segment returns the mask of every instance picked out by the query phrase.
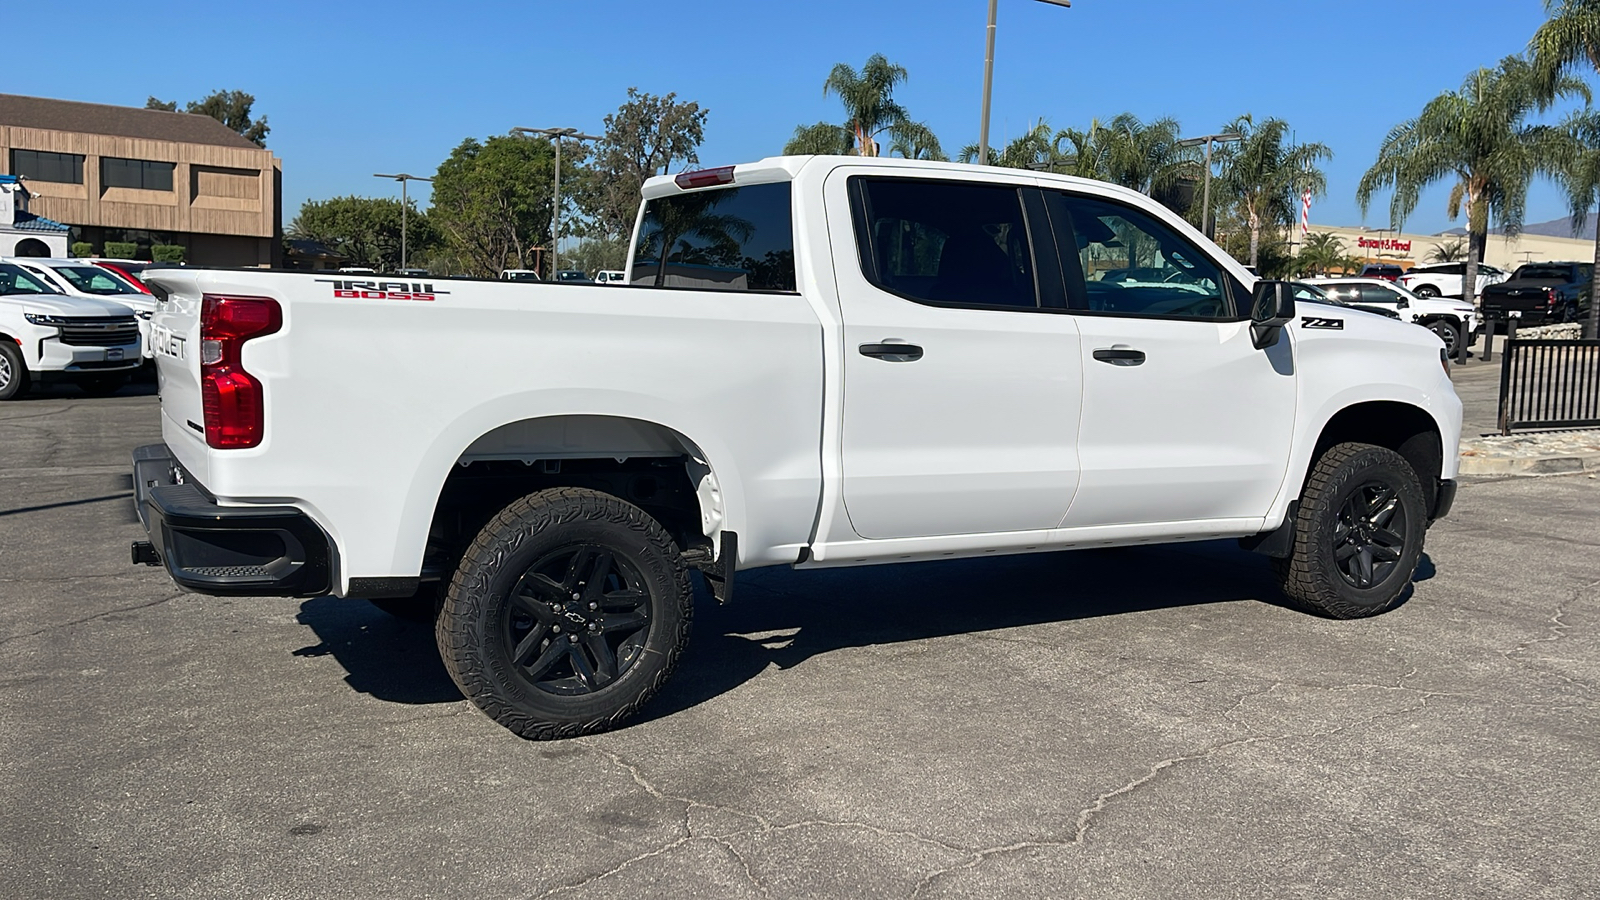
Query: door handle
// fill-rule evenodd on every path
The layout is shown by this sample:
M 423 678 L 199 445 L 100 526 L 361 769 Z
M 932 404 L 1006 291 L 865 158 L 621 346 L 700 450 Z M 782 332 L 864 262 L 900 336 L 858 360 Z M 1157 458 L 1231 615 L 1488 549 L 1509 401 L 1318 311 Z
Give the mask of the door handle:
M 864 356 L 880 359 L 890 362 L 909 362 L 919 360 L 924 354 L 923 348 L 917 345 L 904 343 L 867 343 L 858 346 L 859 352 Z
M 1119 366 L 1134 366 L 1143 364 L 1146 359 L 1145 352 L 1129 348 L 1107 348 L 1093 350 L 1093 359 Z

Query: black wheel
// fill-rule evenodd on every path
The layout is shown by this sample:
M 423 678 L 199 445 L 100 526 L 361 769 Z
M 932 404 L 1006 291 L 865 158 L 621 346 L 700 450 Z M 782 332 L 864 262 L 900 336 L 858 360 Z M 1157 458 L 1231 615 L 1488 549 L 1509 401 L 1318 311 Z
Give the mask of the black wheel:
M 1441 292 L 1436 286 L 1424 284 L 1412 290 L 1418 297 L 1426 299 L 1434 298 L 1440 296 Z
M 1422 551 L 1427 515 L 1419 479 L 1404 458 L 1390 449 L 1365 444 L 1343 443 L 1326 450 L 1314 465 L 1300 500 L 1292 556 L 1274 562 L 1284 592 L 1291 600 L 1312 611 L 1336 618 L 1354 618 L 1377 615 L 1396 604 L 1410 583 Z
M 113 394 L 127 383 L 129 376 L 125 373 L 88 376 L 82 377 L 76 383 L 79 389 L 91 396 L 101 397 Z
M 15 399 L 27 393 L 31 385 L 31 379 L 19 348 L 7 338 L 0 338 L 0 401 Z
M 443 590 L 440 582 L 430 582 L 422 585 L 416 594 L 407 597 L 389 598 L 374 598 L 367 601 L 380 610 L 394 617 L 405 621 L 432 624 L 442 603 Z
M 614 728 L 649 700 L 672 673 L 689 637 L 693 596 L 680 550 L 662 527 L 642 510 L 615 497 L 587 489 L 561 488 L 536 492 L 508 506 L 483 528 L 457 568 L 435 626 L 441 656 L 456 685 L 486 714 L 525 739 L 550 739 L 576 736 Z
M 1461 337 L 1460 330 L 1449 322 L 1444 320 L 1436 320 L 1428 323 L 1426 327 L 1441 338 L 1444 343 L 1449 356 L 1454 357 Z

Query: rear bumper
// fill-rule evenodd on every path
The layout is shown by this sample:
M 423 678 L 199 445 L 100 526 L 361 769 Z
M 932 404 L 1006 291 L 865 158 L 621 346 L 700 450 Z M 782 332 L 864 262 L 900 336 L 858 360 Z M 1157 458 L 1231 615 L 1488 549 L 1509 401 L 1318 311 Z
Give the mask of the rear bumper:
M 290 506 L 222 507 L 182 469 L 164 443 L 137 448 L 133 454 L 133 478 L 139 517 L 149 536 L 150 549 L 178 586 L 193 592 L 223 596 L 269 596 L 314 597 L 329 593 L 335 551 L 327 536 L 307 514 Z M 150 558 L 136 543 L 134 561 Z

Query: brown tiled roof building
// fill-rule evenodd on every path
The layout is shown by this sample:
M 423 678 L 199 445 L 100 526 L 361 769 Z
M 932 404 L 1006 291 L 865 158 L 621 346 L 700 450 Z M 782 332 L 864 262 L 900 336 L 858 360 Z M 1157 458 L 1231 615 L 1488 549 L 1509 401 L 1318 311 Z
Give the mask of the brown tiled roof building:
M 105 242 L 132 241 L 147 258 L 151 244 L 183 244 L 189 263 L 218 266 L 263 266 L 277 263 L 281 250 L 281 160 L 208 116 L 108 105 L 0 94 L 0 174 L 20 175 L 32 196 L 31 213 L 72 226 L 72 241 L 89 241 L 95 254 L 104 254 Z

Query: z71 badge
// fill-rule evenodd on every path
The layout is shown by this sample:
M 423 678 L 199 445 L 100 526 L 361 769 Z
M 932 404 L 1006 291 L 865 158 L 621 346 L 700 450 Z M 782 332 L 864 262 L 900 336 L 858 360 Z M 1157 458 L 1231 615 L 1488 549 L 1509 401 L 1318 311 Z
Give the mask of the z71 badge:
M 1304 329 L 1318 329 L 1343 330 L 1343 319 L 1316 317 L 1306 316 L 1301 318 L 1301 327 Z

